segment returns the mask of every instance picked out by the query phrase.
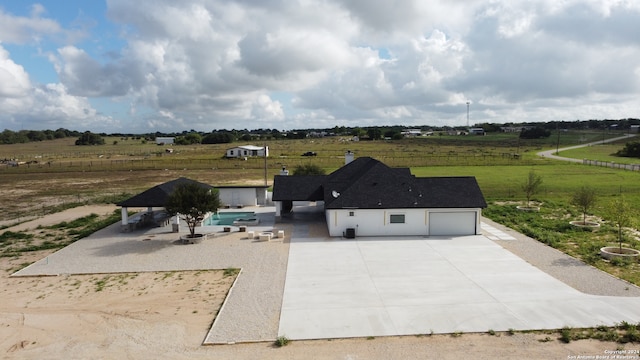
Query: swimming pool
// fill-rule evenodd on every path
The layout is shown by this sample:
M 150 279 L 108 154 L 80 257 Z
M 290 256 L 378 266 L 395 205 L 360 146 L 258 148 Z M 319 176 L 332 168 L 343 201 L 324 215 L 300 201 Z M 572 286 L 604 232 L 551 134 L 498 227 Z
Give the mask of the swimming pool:
M 218 212 L 217 214 L 213 214 L 204 220 L 203 223 L 204 226 L 229 225 L 233 225 L 233 222 L 238 219 L 255 218 L 255 212 Z

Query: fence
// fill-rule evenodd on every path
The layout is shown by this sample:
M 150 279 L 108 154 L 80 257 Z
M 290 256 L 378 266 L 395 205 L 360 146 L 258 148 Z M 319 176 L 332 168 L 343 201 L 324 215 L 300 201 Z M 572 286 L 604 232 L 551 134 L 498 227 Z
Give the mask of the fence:
M 593 160 L 584 159 L 583 162 L 584 165 L 597 166 L 612 168 L 619 169 L 623 169 L 633 171 L 640 171 L 640 164 L 624 164 L 612 162 Z
M 197 170 L 206 169 L 262 169 L 265 165 L 264 158 L 232 159 L 208 158 L 210 159 L 155 157 L 140 159 L 104 159 L 42 162 L 23 163 L 16 166 L 5 165 L 0 167 L 0 171 L 11 173 L 95 171 L 161 170 L 166 169 L 174 170 L 181 169 Z M 493 165 L 508 165 L 516 163 L 520 165 L 526 165 L 526 161 L 514 156 L 500 153 L 490 153 L 472 154 L 451 152 L 444 154 L 409 154 L 405 153 L 389 154 L 380 154 L 375 158 L 392 167 L 452 166 Z M 267 168 L 278 170 L 284 167 L 292 169 L 299 165 L 312 163 L 322 168 L 338 168 L 344 165 L 344 155 L 308 158 L 296 156 L 275 156 L 267 158 Z

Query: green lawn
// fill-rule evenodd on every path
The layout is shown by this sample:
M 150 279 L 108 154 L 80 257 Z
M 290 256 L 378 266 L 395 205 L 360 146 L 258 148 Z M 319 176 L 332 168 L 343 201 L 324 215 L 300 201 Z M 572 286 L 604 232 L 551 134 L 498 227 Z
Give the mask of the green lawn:
M 640 164 L 640 159 L 638 158 L 621 157 L 613 155 L 624 147 L 624 144 L 601 144 L 592 146 L 569 150 L 559 152 L 559 156 L 581 159 L 585 159 L 619 163 L 622 164 Z
M 529 171 L 533 170 L 543 178 L 542 191 L 535 197 L 541 199 L 567 199 L 578 189 L 584 185 L 594 188 L 599 195 L 604 198 L 609 197 L 622 193 L 634 204 L 640 204 L 640 173 L 628 171 L 561 162 L 554 162 L 549 164 L 530 166 L 457 166 L 412 168 L 412 173 L 417 176 L 475 176 L 486 198 L 492 200 L 505 199 L 524 200 L 524 194 L 521 189 L 521 185 L 525 181 Z

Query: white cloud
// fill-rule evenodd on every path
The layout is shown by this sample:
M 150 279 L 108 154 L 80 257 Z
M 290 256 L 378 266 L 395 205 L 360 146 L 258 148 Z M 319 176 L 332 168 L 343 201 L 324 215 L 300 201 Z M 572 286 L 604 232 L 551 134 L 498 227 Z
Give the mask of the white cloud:
M 110 50 L 113 56 L 101 56 L 79 43 L 71 43 L 70 31 L 47 17 L 46 6 L 36 5 L 28 16 L 14 16 L 0 10 L 0 40 L 19 45 L 56 36 L 68 40 L 50 55 L 60 83 L 45 86 L 31 83 L 28 68 L 0 52 L 0 102 L 13 118 L 27 118 L 33 113 L 61 118 L 62 113 L 81 124 L 106 122 L 117 132 L 123 126 L 93 109 L 88 99 L 131 104 L 126 131 L 142 131 L 247 127 L 294 128 L 342 125 L 389 124 L 465 124 L 467 100 L 472 103 L 473 121 L 535 121 L 606 117 L 638 117 L 635 104 L 640 88 L 640 43 L 636 31 L 640 18 L 640 2 L 615 0 L 463 1 L 305 0 L 301 1 L 267 0 L 186 0 L 178 2 L 167 0 L 107 0 L 107 18 L 120 27 L 123 46 Z M 51 109 L 35 106 L 33 110 L 23 104 L 35 104 L 36 97 Z
M 29 76 L 25 71 L 23 67 L 17 64 L 10 59 L 9 54 L 4 48 L 0 46 L 0 97 L 15 98 L 24 96 L 31 86 Z

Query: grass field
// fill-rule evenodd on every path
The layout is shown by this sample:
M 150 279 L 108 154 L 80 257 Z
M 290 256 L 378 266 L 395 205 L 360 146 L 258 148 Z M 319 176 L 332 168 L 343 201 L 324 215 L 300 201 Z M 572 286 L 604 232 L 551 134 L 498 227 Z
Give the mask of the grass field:
M 563 151 L 559 153 L 560 156 L 580 159 L 585 159 L 619 163 L 620 164 L 640 164 L 640 159 L 635 158 L 615 156 L 614 154 L 624 147 L 624 143 L 615 143 L 613 144 L 603 144 L 575 149 Z

